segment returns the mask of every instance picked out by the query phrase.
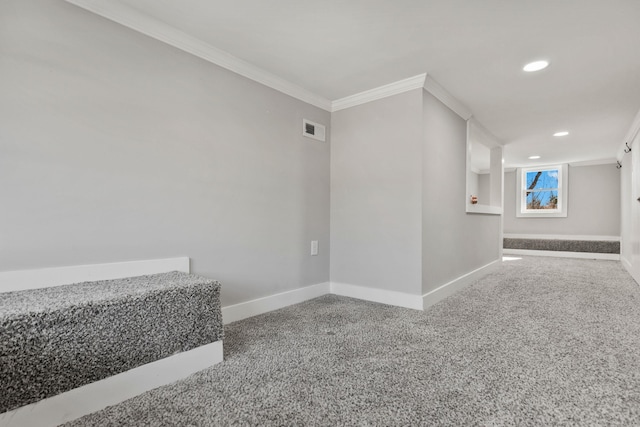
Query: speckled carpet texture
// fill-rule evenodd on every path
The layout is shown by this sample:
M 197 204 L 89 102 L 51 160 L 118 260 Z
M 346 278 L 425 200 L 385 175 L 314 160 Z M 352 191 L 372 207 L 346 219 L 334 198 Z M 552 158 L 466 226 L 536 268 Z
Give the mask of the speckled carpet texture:
M 620 241 L 573 240 L 551 239 L 536 239 L 514 238 L 503 238 L 503 249 L 510 249 L 536 250 L 557 251 L 580 252 L 596 253 L 620 254 Z
M 586 425 L 640 425 L 640 288 L 618 262 L 535 257 L 506 262 L 492 274 L 423 312 L 329 295 L 225 326 L 225 361 L 184 380 L 151 391 L 130 400 L 72 422 L 68 426 L 195 426 L 434 425 Z
M 223 339 L 223 330 L 219 296 L 220 284 L 210 279 L 178 272 L 172 272 L 124 279 L 90 282 L 40 289 L 4 293 L 0 293 L 0 413 L 25 405 L 171 355 L 177 352 L 188 350 Z

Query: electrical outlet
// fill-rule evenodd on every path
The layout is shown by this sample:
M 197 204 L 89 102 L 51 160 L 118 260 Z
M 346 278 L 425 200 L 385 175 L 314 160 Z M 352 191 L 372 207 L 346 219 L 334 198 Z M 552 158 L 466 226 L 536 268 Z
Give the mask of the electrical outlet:
M 312 240 L 311 243 L 311 255 L 314 256 L 318 255 L 318 241 L 316 240 Z

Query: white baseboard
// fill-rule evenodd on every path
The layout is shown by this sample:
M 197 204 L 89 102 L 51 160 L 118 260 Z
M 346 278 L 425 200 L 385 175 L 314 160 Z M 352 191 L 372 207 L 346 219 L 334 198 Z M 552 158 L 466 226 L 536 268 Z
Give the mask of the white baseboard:
M 575 240 L 598 241 L 619 241 L 621 240 L 620 236 L 592 235 L 559 235 L 537 234 L 523 234 L 505 233 L 503 237 L 506 238 L 529 239 L 559 240 Z
M 103 379 L 17 409 L 0 414 L 0 426 L 9 427 L 37 426 L 41 427 L 56 426 L 129 399 L 150 390 L 182 379 L 196 372 L 223 361 L 223 344 L 221 340 L 206 345 L 137 367 L 128 371 Z
M 472 271 L 449 282 L 427 293 L 422 296 L 423 304 L 424 310 L 447 297 L 452 295 L 477 280 L 488 274 L 501 263 L 501 258 Z
M 0 272 L 0 293 L 5 292 L 48 287 L 88 281 L 108 280 L 174 271 L 190 272 L 189 257 L 172 258 L 99 264 L 70 266 L 38 269 Z
M 640 277 L 637 277 L 632 264 L 623 256 L 622 255 L 620 259 L 622 264 L 630 275 L 636 282 L 636 283 L 640 285 Z
M 535 250 L 511 249 L 504 249 L 503 253 L 506 255 L 538 256 L 556 257 L 563 258 L 597 259 L 602 260 L 620 260 L 620 255 L 618 254 L 595 253 L 583 252 L 555 251 Z
M 229 306 L 222 307 L 223 324 L 226 324 L 264 313 L 309 300 L 330 293 L 329 281 L 318 284 L 309 286 L 241 303 Z
M 422 300 L 422 296 L 393 291 L 336 282 L 331 282 L 330 290 L 332 294 L 370 301 L 419 310 L 423 310 Z

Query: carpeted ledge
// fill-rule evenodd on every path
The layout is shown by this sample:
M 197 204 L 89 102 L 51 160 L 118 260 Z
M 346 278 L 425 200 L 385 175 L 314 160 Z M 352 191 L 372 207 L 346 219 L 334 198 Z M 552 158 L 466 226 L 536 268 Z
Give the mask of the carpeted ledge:
M 223 339 L 224 331 L 219 301 L 220 284 L 210 279 L 181 272 L 171 272 L 158 274 L 111 280 L 88 282 L 38 289 L 0 293 L 0 412 L 5 412 L 166 357 Z
M 616 254 L 620 254 L 620 241 L 578 240 L 548 239 L 538 238 L 534 239 L 516 238 L 503 238 L 503 249 L 533 250 L 558 251 L 589 253 Z
M 536 257 L 507 262 L 499 270 L 423 312 L 334 296 L 327 296 L 228 325 L 226 329 L 225 362 L 185 379 L 72 422 L 68 426 L 102 426 L 351 425 L 640 425 L 640 289 L 618 262 Z

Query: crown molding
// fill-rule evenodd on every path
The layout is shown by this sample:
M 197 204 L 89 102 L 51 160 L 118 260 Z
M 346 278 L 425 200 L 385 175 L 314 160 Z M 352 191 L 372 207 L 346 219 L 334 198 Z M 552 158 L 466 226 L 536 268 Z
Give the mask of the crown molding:
M 424 89 L 430 93 L 466 121 L 472 116 L 472 111 L 465 105 L 451 94 L 432 78 L 427 74 L 424 83 Z M 494 136 L 493 138 L 497 140 Z
M 200 40 L 156 19 L 149 17 L 134 9 L 113 1 L 109 2 L 102 0 L 64 0 L 69 3 L 179 49 L 292 97 L 330 112 L 337 111 L 422 87 L 467 121 L 472 115 L 471 110 L 453 96 L 430 76 L 425 73 L 332 101 L 277 76 L 267 71 Z
M 327 111 L 331 111 L 331 101 L 283 79 L 265 70 L 240 59 L 224 51 L 214 47 L 166 24 L 116 2 L 109 2 L 101 0 L 64 0 L 69 3 L 96 14 L 148 36 L 196 56 L 209 62 L 297 99 Z
M 617 152 L 616 159 L 620 162 L 625 153 L 626 145 L 627 143 L 632 145 L 636 136 L 640 131 L 640 109 L 636 115 L 632 123 L 630 128 L 625 137 L 624 141 L 622 141 L 619 148 Z
M 415 76 L 375 88 L 333 101 L 331 111 L 333 112 L 359 105 L 422 87 L 453 111 L 465 120 L 467 120 L 472 117 L 472 111 L 460 101 L 452 95 L 431 77 L 426 72 Z M 500 145 L 504 144 L 483 127 L 485 133 Z
M 297 99 L 327 111 L 333 112 L 405 92 L 419 88 L 424 88 L 456 113 L 466 120 L 472 115 L 470 110 L 425 73 L 332 101 L 277 76 L 267 71 L 187 34 L 173 27 L 117 2 L 107 2 L 103 0 L 64 0 L 69 3 L 160 41 L 226 69 Z
M 600 159 L 584 161 L 570 162 L 568 162 L 569 165 L 573 167 L 593 166 L 602 165 L 609 165 L 616 164 L 616 159 L 614 158 L 606 158 L 604 159 Z
M 426 73 L 415 76 L 355 94 L 336 100 L 331 103 L 331 111 L 334 112 L 387 97 L 423 87 Z
M 566 164 L 572 167 L 584 167 L 589 166 L 608 165 L 612 165 L 616 164 L 616 158 L 600 158 L 598 159 L 589 160 L 583 161 L 576 161 L 544 163 L 538 163 L 526 164 L 520 163 L 513 166 L 505 167 L 504 170 L 506 172 L 512 172 L 520 168 L 539 167 L 544 167 L 550 164 Z

